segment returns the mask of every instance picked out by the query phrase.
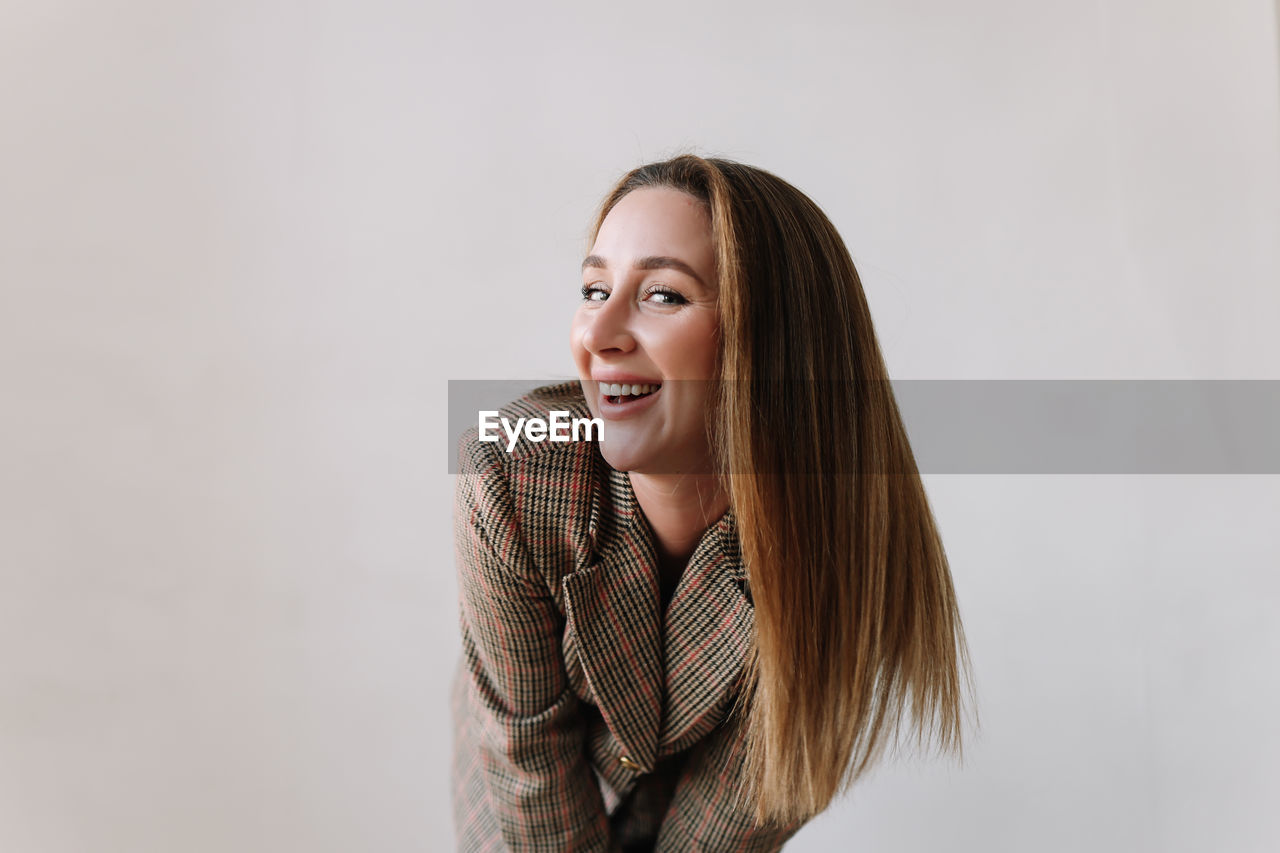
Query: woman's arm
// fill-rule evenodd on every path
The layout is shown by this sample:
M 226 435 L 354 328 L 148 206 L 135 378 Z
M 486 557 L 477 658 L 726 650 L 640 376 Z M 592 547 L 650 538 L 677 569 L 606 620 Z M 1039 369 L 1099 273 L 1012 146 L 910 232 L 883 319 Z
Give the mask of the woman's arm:
M 477 725 L 484 778 L 492 809 L 510 850 L 615 851 L 600 791 L 588 764 L 579 699 L 568 683 L 561 650 L 562 617 L 538 568 L 531 563 L 522 539 L 502 464 L 492 446 L 468 437 L 461 446 L 455 509 L 455 526 L 463 647 L 472 706 L 481 717 Z

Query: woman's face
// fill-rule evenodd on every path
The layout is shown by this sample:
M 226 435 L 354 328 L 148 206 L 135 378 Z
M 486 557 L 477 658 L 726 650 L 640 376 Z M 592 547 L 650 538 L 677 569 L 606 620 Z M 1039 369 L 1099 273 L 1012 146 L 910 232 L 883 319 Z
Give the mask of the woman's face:
M 704 473 L 711 470 L 706 430 L 712 380 L 716 377 L 719 327 L 714 252 L 706 206 L 685 192 L 668 188 L 643 188 L 628 193 L 610 210 L 582 267 L 584 298 L 573 320 L 570 346 L 591 414 L 604 420 L 601 454 L 614 469 L 644 473 Z

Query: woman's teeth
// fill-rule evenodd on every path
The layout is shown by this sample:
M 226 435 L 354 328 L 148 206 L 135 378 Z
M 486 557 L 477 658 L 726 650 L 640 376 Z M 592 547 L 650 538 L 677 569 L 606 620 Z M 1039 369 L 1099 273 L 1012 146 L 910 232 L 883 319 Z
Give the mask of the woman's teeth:
M 651 393 L 657 390 L 661 386 L 658 384 L 611 384 L 601 383 L 600 386 L 601 393 L 607 396 L 639 396 Z

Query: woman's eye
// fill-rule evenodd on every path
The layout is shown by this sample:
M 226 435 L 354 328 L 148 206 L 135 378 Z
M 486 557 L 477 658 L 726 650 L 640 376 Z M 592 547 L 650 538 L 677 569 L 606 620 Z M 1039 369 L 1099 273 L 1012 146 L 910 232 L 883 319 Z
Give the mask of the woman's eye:
M 581 289 L 582 298 L 586 301 L 605 301 L 608 297 L 607 291 L 595 285 L 584 285 Z
M 654 301 L 662 305 L 681 305 L 686 303 L 687 301 L 682 295 L 675 291 L 664 287 L 655 287 L 649 291 L 649 297 Z

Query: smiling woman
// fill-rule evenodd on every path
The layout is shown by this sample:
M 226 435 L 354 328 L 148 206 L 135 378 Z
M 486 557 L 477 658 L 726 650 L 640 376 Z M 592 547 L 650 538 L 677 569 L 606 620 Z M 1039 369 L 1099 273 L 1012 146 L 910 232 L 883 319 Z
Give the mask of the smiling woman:
M 572 323 L 571 344 L 587 407 L 606 422 L 600 454 L 613 468 L 629 472 L 630 483 L 657 539 L 662 597 L 665 602 L 702 531 L 728 509 L 728 495 L 713 463 L 708 417 L 718 369 L 718 288 L 710 219 L 704 203 L 684 191 L 661 185 L 631 190 L 612 205 L 597 230 L 594 244 L 583 264 L 583 302 Z M 612 394 L 616 382 L 656 386 L 656 391 L 641 396 Z
M 687 155 L 634 169 L 608 194 L 595 221 L 570 338 L 579 381 L 536 390 L 500 412 L 512 421 L 558 413 L 600 419 L 601 442 L 543 442 L 517 437 L 505 454 L 472 430 L 461 439 L 455 523 L 464 654 L 454 684 L 454 812 L 460 850 L 775 850 L 878 761 L 908 708 L 919 740 L 934 733 L 943 747 L 959 753 L 967 652 L 947 561 L 890 387 L 857 272 L 835 228 L 807 196 L 769 172 L 730 161 Z

